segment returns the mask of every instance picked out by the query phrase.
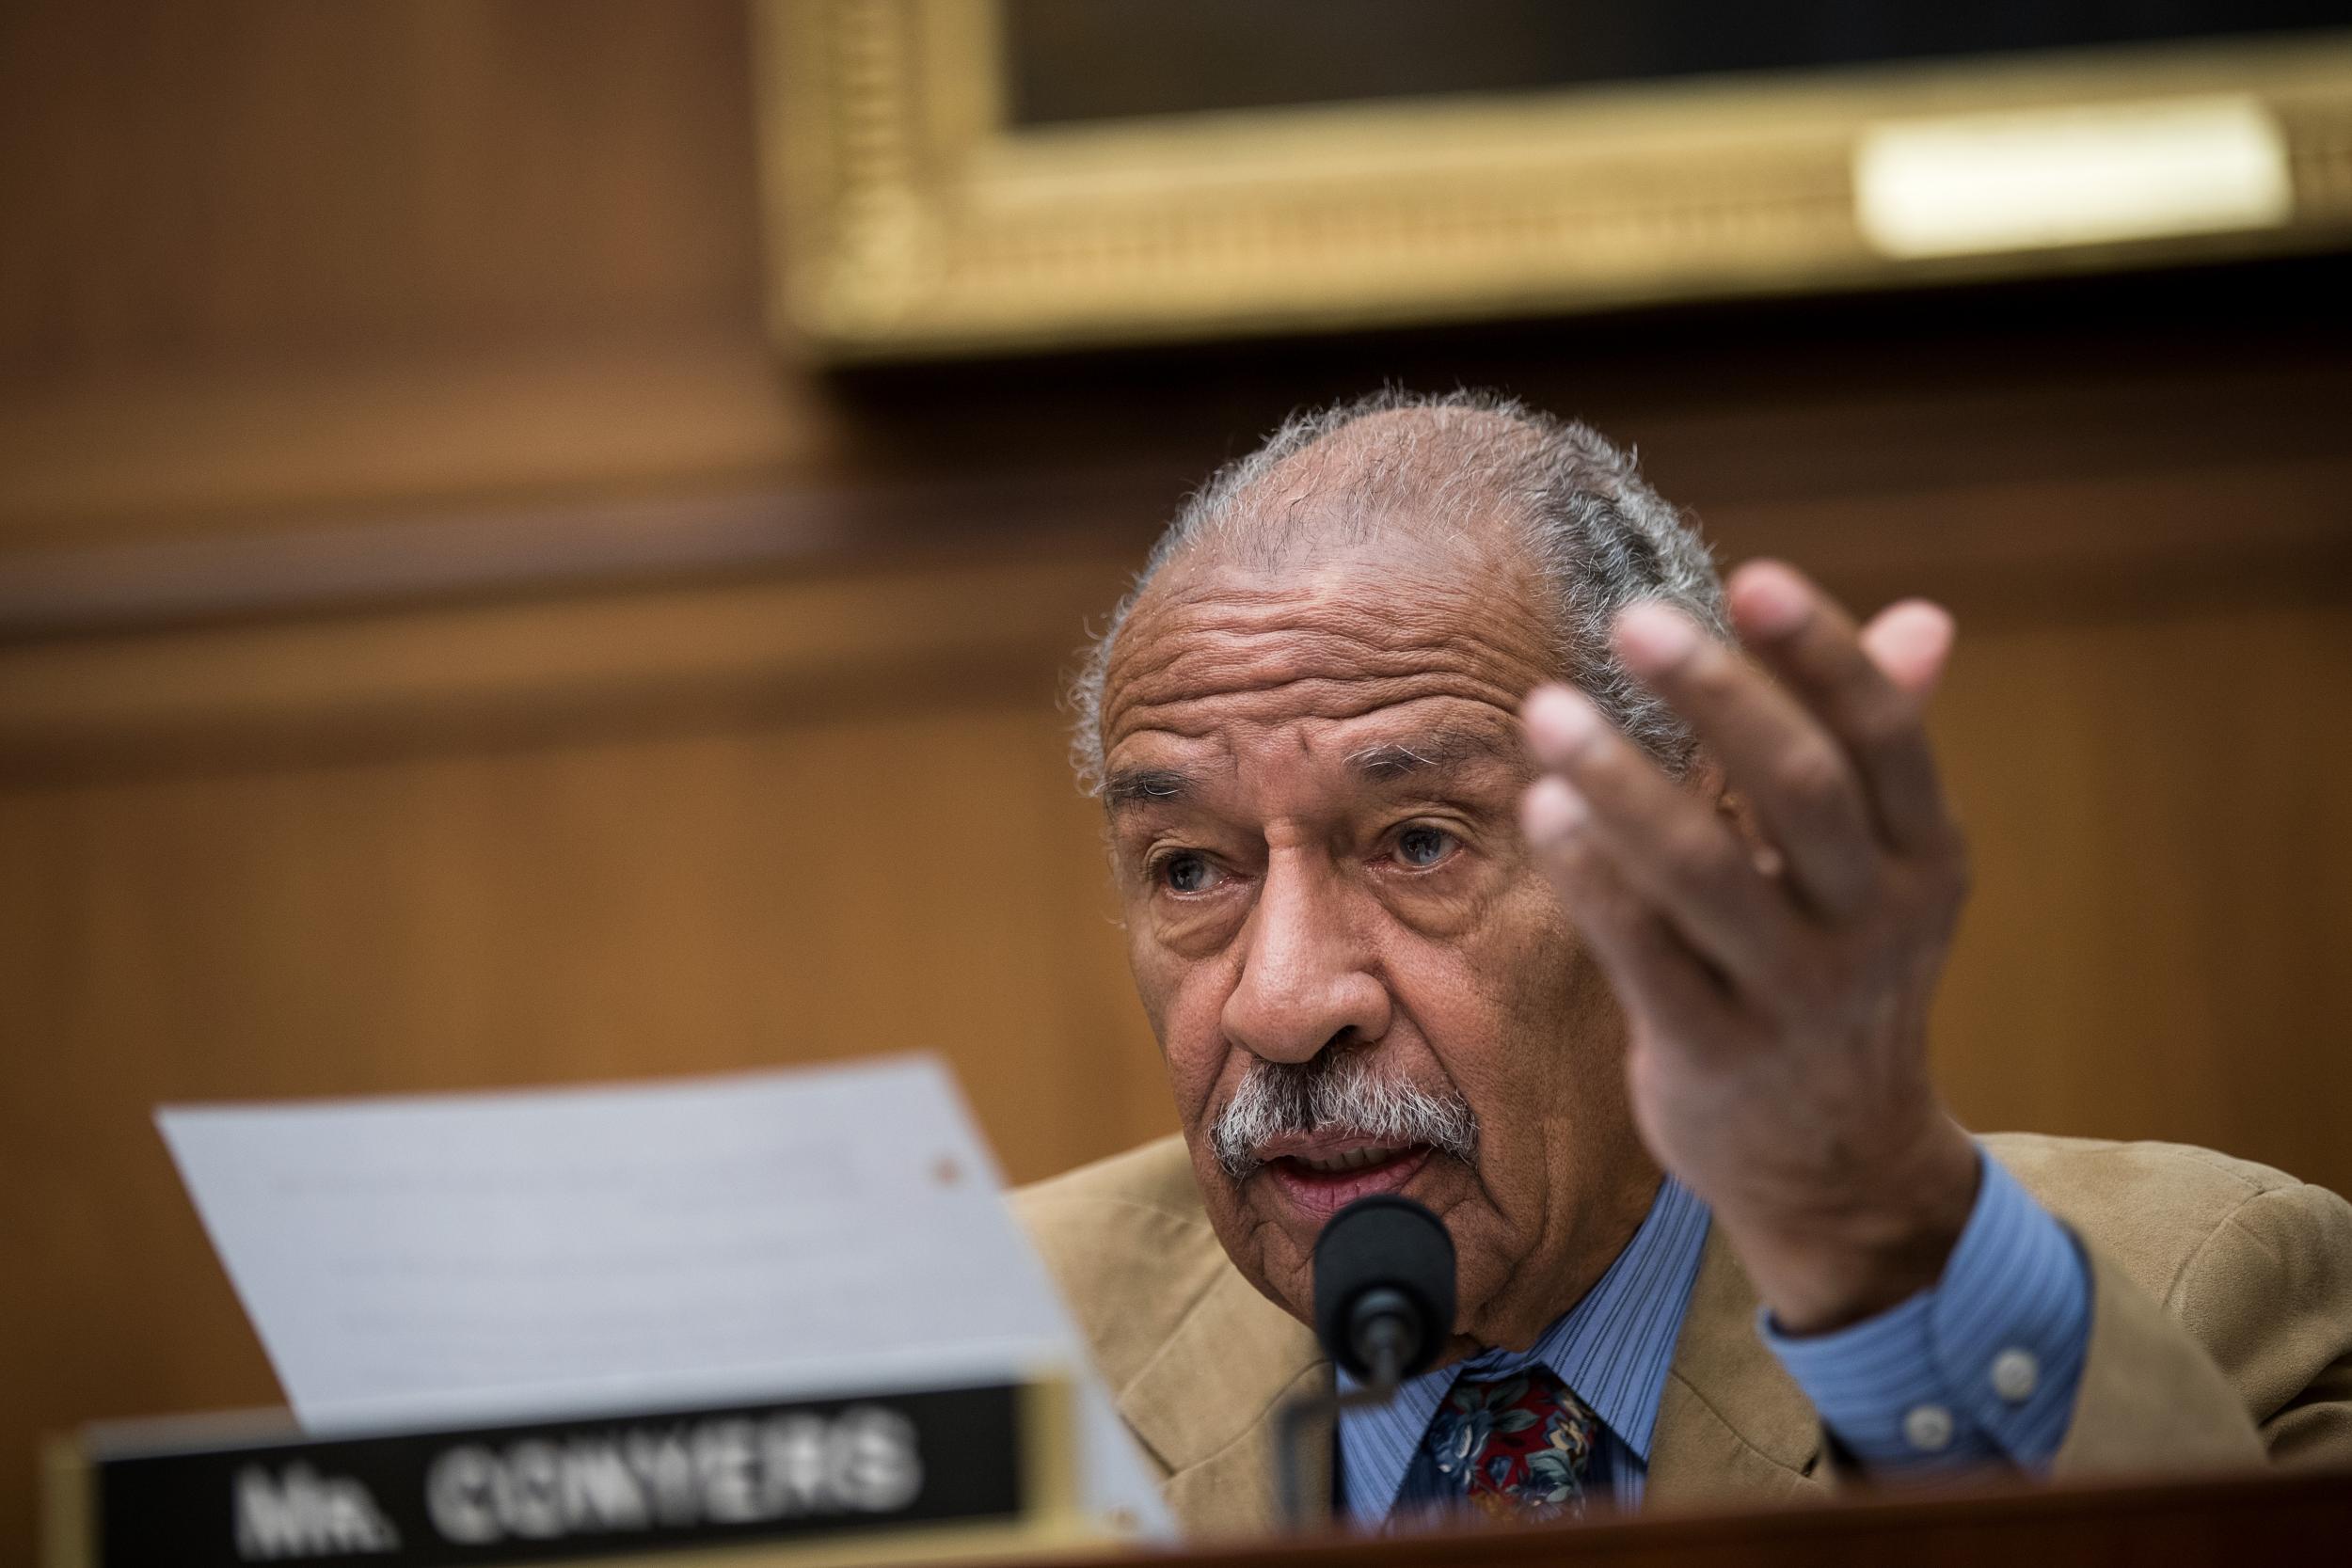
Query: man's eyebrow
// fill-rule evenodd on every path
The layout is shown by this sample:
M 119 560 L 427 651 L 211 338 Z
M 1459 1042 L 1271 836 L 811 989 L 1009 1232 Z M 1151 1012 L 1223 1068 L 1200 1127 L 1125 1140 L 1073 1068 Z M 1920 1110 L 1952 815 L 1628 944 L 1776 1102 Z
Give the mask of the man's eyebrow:
M 1346 760 L 1352 770 L 1371 781 L 1384 783 L 1451 768 L 1469 760 L 1493 758 L 1511 761 L 1518 756 L 1518 749 L 1495 736 L 1473 732 L 1439 731 L 1405 739 L 1378 743 L 1350 753 Z
M 1114 771 L 1105 778 L 1103 793 L 1107 806 L 1112 809 L 1152 803 L 1161 803 L 1182 800 L 1193 791 L 1193 780 L 1184 772 L 1171 768 L 1132 768 Z

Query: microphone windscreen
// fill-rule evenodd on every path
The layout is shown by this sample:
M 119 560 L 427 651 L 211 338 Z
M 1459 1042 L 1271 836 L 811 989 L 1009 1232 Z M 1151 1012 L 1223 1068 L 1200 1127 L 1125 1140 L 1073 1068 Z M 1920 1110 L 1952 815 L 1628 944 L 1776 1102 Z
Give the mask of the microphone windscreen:
M 1456 1304 L 1454 1248 L 1443 1224 L 1425 1207 L 1394 1194 L 1378 1194 L 1357 1200 L 1338 1212 L 1319 1235 L 1313 1253 L 1314 1325 L 1320 1341 L 1338 1365 L 1358 1380 L 1373 1375 L 1356 1352 L 1351 1316 L 1355 1305 L 1367 1291 L 1387 1287 L 1404 1296 L 1414 1307 L 1421 1329 L 1413 1356 L 1399 1375 L 1410 1376 L 1430 1366 L 1451 1336 Z

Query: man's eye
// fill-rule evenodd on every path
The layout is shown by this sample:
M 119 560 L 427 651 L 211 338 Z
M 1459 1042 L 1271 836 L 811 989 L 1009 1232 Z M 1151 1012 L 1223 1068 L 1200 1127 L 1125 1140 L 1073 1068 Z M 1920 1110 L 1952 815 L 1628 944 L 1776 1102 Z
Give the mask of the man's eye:
M 1170 891 L 1182 894 L 1200 893 L 1215 885 L 1216 876 L 1215 869 L 1204 856 L 1191 852 L 1179 852 L 1166 857 L 1158 863 L 1157 871 L 1160 881 Z
M 1454 835 L 1441 829 L 1425 826 L 1416 826 L 1406 830 L 1396 840 L 1395 856 L 1402 864 L 1418 869 L 1429 868 L 1444 861 L 1459 844 Z

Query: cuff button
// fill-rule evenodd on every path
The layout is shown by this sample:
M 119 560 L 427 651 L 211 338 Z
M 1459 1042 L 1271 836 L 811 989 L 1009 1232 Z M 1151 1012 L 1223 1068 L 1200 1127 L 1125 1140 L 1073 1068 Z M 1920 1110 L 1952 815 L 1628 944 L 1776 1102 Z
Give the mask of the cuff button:
M 1954 1435 L 1954 1423 L 1950 1411 L 1941 1404 L 1923 1403 L 1913 1407 L 1903 1417 L 1902 1429 L 1904 1438 L 1915 1449 L 1924 1452 L 1940 1452 L 1949 1445 Z
M 2039 1359 L 2030 1352 L 2021 1348 L 2011 1347 L 2001 1352 L 1991 1363 L 1990 1378 L 1994 1390 L 2002 1401 L 2013 1406 L 2029 1399 L 2039 1385 Z

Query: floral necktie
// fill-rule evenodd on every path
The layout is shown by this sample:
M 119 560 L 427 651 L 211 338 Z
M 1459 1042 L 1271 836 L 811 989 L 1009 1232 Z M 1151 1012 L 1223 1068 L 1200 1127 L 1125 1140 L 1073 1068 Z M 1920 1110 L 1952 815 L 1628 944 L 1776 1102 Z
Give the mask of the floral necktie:
M 1597 1418 L 1548 1370 L 1539 1365 L 1493 1380 L 1458 1379 L 1433 1418 L 1422 1449 L 1443 1486 L 1489 1516 L 1523 1520 L 1550 1520 L 1582 1514 L 1587 1476 L 1598 1433 Z

